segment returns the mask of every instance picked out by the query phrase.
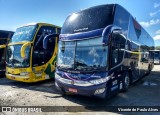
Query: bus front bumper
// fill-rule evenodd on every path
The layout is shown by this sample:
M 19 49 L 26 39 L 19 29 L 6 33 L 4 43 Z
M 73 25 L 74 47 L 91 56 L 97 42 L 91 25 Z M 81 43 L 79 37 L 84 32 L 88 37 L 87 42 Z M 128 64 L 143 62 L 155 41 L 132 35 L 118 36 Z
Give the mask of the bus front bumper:
M 108 97 L 109 95 L 106 95 L 108 90 L 106 86 L 106 83 L 101 84 L 97 85 L 87 86 L 77 86 L 75 85 L 62 83 L 61 81 L 55 79 L 55 85 L 58 90 L 62 92 L 68 93 L 81 95 L 86 96 L 95 97 L 102 98 L 106 98 L 106 96 Z
M 6 78 L 7 78 L 11 80 L 23 82 L 29 83 L 41 81 L 45 80 L 46 79 L 41 76 L 35 79 L 36 78 L 32 76 L 34 75 L 30 74 L 25 76 L 18 75 L 8 74 L 6 72 Z
M 29 76 L 22 76 L 18 75 L 6 74 L 6 78 L 10 79 L 11 80 L 23 82 L 32 82 L 32 81 Z

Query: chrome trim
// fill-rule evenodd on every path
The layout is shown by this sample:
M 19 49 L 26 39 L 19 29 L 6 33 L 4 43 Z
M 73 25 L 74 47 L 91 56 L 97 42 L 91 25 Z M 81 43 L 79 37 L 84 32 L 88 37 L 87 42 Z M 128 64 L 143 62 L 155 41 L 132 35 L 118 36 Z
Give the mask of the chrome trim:
M 84 81 L 80 80 L 82 81 L 76 80 L 72 80 L 63 78 L 57 74 L 55 74 L 55 79 L 63 83 L 71 85 L 80 86 L 90 86 L 99 85 L 99 84 L 95 84 L 88 81 Z M 110 81 L 111 76 L 108 76 L 104 78 L 100 78 L 96 80 L 103 79 L 107 78 L 106 79 L 106 81 L 102 83 L 99 83 L 102 84 L 108 81 L 109 79 Z M 90 81 L 92 81 L 91 79 Z
M 80 86 L 91 86 L 95 85 L 87 81 L 80 81 L 74 80 L 74 85 L 73 82 L 72 84 L 73 80 L 71 80 L 63 78 L 57 78 L 59 79 L 55 79 L 63 83 L 71 85 Z
M 20 78 L 29 78 L 29 76 L 22 76 L 18 75 L 8 74 L 6 72 L 6 76 L 8 76 Z
M 81 41 L 85 40 L 92 39 L 100 37 L 102 37 L 102 35 L 98 35 L 100 36 L 87 37 L 89 38 L 78 39 L 68 40 L 60 39 L 60 41 L 66 41 L 64 42 L 75 41 Z

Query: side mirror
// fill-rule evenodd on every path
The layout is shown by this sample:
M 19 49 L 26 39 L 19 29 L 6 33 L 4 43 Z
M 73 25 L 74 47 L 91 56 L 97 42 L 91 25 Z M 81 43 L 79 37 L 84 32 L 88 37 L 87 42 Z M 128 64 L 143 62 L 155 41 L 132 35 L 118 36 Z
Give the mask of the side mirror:
M 121 28 L 113 25 L 109 25 L 103 30 L 102 37 L 103 37 L 103 41 L 101 41 L 105 44 L 109 43 L 108 42 L 108 38 L 112 37 L 110 36 L 113 32 L 114 31 L 121 31 Z
M 122 33 L 122 31 L 120 30 L 114 30 L 113 29 L 112 34 L 117 34 L 121 35 Z
M 0 45 L 0 48 L 6 48 L 6 45 Z
M 50 35 L 46 35 L 43 40 L 43 48 L 46 49 L 47 49 L 48 41 L 50 38 L 59 37 L 59 34 L 48 34 Z
M 28 42 L 24 44 L 23 45 L 21 48 L 21 57 L 24 58 L 25 58 L 25 50 L 27 46 L 31 46 L 32 42 Z
M 122 39 L 126 39 L 127 38 L 123 35 L 121 30 L 113 30 L 111 34 L 110 33 L 111 38 L 111 42 L 112 40 L 114 44 L 114 42 L 118 43 L 116 42 L 120 43 Z

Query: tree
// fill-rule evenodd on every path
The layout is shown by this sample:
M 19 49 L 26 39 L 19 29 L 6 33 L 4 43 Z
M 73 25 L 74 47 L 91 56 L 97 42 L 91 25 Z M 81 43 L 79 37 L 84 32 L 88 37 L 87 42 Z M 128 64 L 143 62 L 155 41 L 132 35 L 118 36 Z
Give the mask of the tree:
M 160 50 L 160 46 L 156 46 L 155 48 L 156 50 Z

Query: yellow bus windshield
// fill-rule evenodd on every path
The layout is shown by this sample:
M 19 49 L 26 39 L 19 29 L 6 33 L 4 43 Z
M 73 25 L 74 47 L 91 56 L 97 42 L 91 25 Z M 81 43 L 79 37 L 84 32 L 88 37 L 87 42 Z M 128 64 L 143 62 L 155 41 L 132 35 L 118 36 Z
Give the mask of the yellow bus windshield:
M 21 27 L 17 29 L 9 43 L 17 42 L 28 41 L 32 41 L 34 37 L 34 34 L 36 30 L 36 25 L 31 25 L 33 26 L 27 26 Z

